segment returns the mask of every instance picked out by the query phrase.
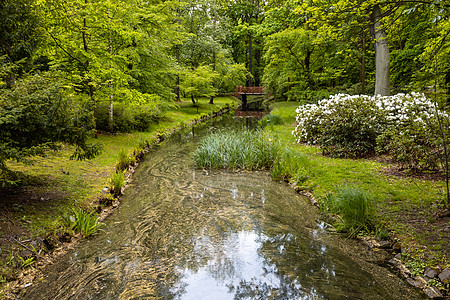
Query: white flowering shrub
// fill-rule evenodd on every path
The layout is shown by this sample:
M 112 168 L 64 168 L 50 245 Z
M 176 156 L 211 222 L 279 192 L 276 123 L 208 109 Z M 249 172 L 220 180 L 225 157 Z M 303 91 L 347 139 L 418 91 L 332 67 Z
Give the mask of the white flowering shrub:
M 434 104 L 422 94 L 412 93 L 410 94 L 398 94 L 394 96 L 374 96 L 337 94 L 321 101 L 317 104 L 304 105 L 297 108 L 297 126 L 293 132 L 299 142 L 319 145 L 325 153 L 339 157 L 361 157 L 377 153 L 389 153 L 395 160 L 413 166 L 425 168 L 435 167 L 442 143 L 436 119 L 436 110 Z M 448 121 L 448 114 L 438 111 L 440 119 Z
M 302 105 L 296 110 L 297 114 L 297 126 L 293 133 L 299 142 L 319 145 L 325 153 L 339 157 L 360 157 L 374 153 L 377 137 L 382 131 L 384 126 L 385 116 L 383 112 L 369 96 L 360 95 L 354 96 L 342 94 L 332 95 L 329 99 L 320 100 L 318 104 Z
M 379 154 L 387 153 L 395 160 L 399 162 L 408 168 L 429 169 L 436 169 L 443 154 L 443 144 L 442 133 L 437 118 L 439 117 L 443 126 L 442 130 L 448 131 L 449 127 L 448 125 L 449 117 L 447 113 L 436 109 L 435 104 L 428 99 L 423 94 L 411 93 L 413 94 L 388 97 L 382 102 L 382 109 L 385 109 L 388 113 L 387 117 L 388 125 L 381 135 L 377 139 L 377 145 L 376 152 Z M 448 132 L 444 134 L 448 136 Z

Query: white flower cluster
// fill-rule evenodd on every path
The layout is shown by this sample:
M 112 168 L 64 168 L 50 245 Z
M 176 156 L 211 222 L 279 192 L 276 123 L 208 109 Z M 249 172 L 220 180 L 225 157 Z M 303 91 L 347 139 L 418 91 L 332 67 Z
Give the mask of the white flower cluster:
M 401 126 L 408 122 L 413 122 L 425 126 L 435 117 L 437 112 L 442 118 L 449 118 L 449 115 L 441 111 L 437 110 L 435 104 L 427 98 L 424 94 L 417 93 L 403 94 L 401 93 L 393 96 L 378 96 L 356 95 L 339 94 L 333 95 L 328 99 L 324 99 L 315 104 L 308 104 L 300 106 L 296 109 L 297 117 L 296 116 L 297 125 L 292 134 L 296 137 L 298 142 L 306 142 L 311 144 L 315 144 L 317 139 L 316 134 L 320 132 L 320 127 L 322 123 L 332 121 L 334 116 L 338 115 L 344 111 L 348 115 L 358 115 L 365 114 L 366 118 L 370 118 L 381 126 L 389 126 L 387 125 Z

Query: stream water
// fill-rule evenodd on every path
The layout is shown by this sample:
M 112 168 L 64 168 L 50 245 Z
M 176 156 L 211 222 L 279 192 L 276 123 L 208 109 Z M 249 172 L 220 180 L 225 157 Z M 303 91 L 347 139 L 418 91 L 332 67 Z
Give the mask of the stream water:
M 419 299 L 419 295 L 400 279 L 375 264 L 356 257 L 348 249 L 354 249 L 353 241 L 339 240 L 325 231 L 323 223 L 319 221 L 316 209 L 286 185 L 274 182 L 266 172 L 245 172 L 197 170 L 191 156 L 198 138 L 196 133 L 177 134 L 150 153 L 135 173 L 130 187 L 125 191 L 119 210 L 106 220 L 107 227 L 92 238 L 83 241 L 67 254 L 45 269 L 46 276 L 21 292 L 20 299 L 268 299 Z

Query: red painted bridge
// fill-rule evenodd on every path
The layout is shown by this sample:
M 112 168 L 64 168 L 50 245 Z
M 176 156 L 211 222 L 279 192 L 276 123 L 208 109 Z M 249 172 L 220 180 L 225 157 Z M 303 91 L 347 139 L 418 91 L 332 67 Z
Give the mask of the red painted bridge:
M 236 86 L 236 91 L 234 95 L 236 96 L 243 95 L 263 95 L 265 94 L 264 89 L 265 88 L 261 86 L 259 87 L 252 87 Z
M 262 96 L 261 99 L 255 99 L 250 103 L 247 102 L 247 95 L 265 95 L 264 87 L 252 87 L 236 86 L 236 91 L 233 96 L 235 96 L 241 100 L 240 111 L 261 111 L 262 109 L 262 103 L 264 99 Z

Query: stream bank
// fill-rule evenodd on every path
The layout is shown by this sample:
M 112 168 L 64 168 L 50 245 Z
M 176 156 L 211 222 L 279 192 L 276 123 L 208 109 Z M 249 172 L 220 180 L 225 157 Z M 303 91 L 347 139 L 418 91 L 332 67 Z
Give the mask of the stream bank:
M 197 134 L 187 133 L 174 135 L 151 152 L 136 171 L 116 213 L 106 220 L 107 228 L 90 239 L 84 240 L 46 269 L 44 277 L 20 293 L 21 299 L 32 299 L 39 295 L 45 298 L 69 299 L 103 298 L 128 299 L 132 297 L 174 299 L 210 297 L 225 299 L 241 298 L 306 299 L 339 298 L 366 299 L 403 299 L 405 295 L 412 299 L 421 299 L 419 295 L 404 282 L 377 265 L 381 253 L 362 251 L 354 241 L 343 240 L 337 235 L 327 233 L 324 223 L 318 220 L 317 210 L 305 197 L 300 197 L 288 186 L 272 181 L 266 172 L 226 171 L 200 170 L 196 168 L 191 155 L 196 146 Z
M 74 149 L 64 146 L 60 152 L 50 153 L 45 157 L 33 157 L 34 164 L 26 165 L 15 163 L 11 164 L 12 169 L 26 174 L 26 185 L 11 189 L 0 189 L 3 207 L 0 211 L 0 247 L 0 271 L 9 273 L 0 273 L 0 297 L 6 297 L 8 290 L 26 285 L 30 278 L 43 266 L 72 248 L 83 237 L 61 227 L 73 208 L 81 207 L 87 210 L 96 210 L 100 212 L 103 220 L 118 207 L 119 202 L 105 196 L 105 188 L 110 175 L 115 169 L 117 153 L 122 149 L 127 149 L 128 153 L 132 152 L 139 157 L 143 155 L 133 151 L 142 141 L 148 141 L 147 145 L 153 145 L 174 130 L 204 121 L 212 115 L 216 115 L 228 110 L 235 105 L 235 99 L 226 97 L 216 98 L 215 105 L 200 103 L 194 109 L 189 102 L 179 104 L 179 109 L 167 113 L 160 123 L 153 125 L 148 133 L 142 133 L 111 135 L 99 135 L 98 140 L 104 144 L 104 151 L 99 156 L 89 161 L 73 161 L 68 159 Z M 32 260 L 31 267 L 22 268 L 19 264 L 15 267 L 9 263 L 8 253 L 12 253 L 12 258 L 19 260 L 20 258 Z M 207 103 L 210 99 L 202 99 Z

